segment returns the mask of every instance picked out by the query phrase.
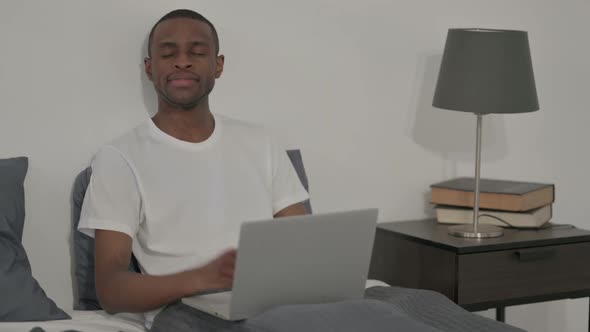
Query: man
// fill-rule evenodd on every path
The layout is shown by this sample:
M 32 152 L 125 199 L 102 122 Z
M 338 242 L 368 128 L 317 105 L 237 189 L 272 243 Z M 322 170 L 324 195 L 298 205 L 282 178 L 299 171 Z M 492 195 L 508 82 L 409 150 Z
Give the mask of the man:
M 162 307 L 184 297 L 208 290 L 231 288 L 236 256 L 236 247 L 240 221 L 305 214 L 303 202 L 308 198 L 284 150 L 276 144 L 262 128 L 216 115 L 211 112 L 208 98 L 216 80 L 223 72 L 224 56 L 219 54 L 219 41 L 215 28 L 206 18 L 190 10 L 176 10 L 162 17 L 154 26 L 149 37 L 148 56 L 145 60 L 145 72 L 154 85 L 158 98 L 158 111 L 156 115 L 130 132 L 104 147 L 97 153 L 92 162 L 93 173 L 83 205 L 79 230 L 95 237 L 97 294 L 104 309 L 110 313 L 125 312 L 146 312 L 146 324 L 149 328 L 154 317 Z M 128 272 L 132 252 L 138 260 L 142 274 Z

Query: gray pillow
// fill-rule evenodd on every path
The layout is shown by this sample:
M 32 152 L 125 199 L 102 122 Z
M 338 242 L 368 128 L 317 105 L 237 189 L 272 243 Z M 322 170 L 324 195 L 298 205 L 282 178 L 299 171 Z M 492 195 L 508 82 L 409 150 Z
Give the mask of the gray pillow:
M 295 170 L 305 190 L 309 193 L 309 185 L 300 150 L 296 149 L 291 150 L 287 150 L 287 154 L 294 167 Z M 306 208 L 308 213 L 312 214 L 312 209 L 311 204 L 309 199 L 303 202 Z
M 102 309 L 99 303 L 95 288 L 94 263 L 94 239 L 78 231 L 77 228 L 79 222 L 82 205 L 86 191 L 91 175 L 91 168 L 89 167 L 79 173 L 74 182 L 72 193 L 72 215 L 73 259 L 75 275 L 74 310 L 100 310 Z
M 25 157 L 16 157 L 18 158 L 0 159 L 0 214 L 6 216 L 8 225 L 20 241 L 22 237 L 25 214 L 24 191 L 24 182 L 28 167 L 28 159 Z
M 8 159 L 0 159 L 0 295 L 0 321 L 7 322 L 70 319 L 68 315 L 60 309 L 56 305 L 45 293 L 31 273 L 31 267 L 24 248 L 21 243 L 22 233 L 24 225 L 24 180 L 28 166 L 28 159 L 24 157 Z

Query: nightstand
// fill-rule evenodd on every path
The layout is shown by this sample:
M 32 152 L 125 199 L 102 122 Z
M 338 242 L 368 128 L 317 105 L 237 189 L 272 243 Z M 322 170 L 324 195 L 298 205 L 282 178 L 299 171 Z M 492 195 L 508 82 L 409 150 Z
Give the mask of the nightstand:
M 469 311 L 478 311 L 496 308 L 496 320 L 505 321 L 505 306 L 571 298 L 590 297 L 590 232 L 567 225 L 556 225 L 552 228 L 533 230 L 506 229 L 503 237 L 482 240 L 459 238 L 447 234 L 448 225 L 439 224 L 433 219 L 384 223 L 378 225 L 368 278 L 381 280 L 396 286 L 433 290 L 443 294 L 456 303 Z

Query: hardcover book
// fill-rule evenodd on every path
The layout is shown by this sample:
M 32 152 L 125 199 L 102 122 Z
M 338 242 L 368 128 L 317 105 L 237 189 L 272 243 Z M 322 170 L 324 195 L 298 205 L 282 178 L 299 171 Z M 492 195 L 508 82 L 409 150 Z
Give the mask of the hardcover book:
M 555 190 L 554 184 L 513 181 L 490 179 L 480 179 L 480 208 L 516 212 L 527 211 L 547 205 L 554 202 Z M 472 208 L 474 204 L 474 192 L 475 182 L 474 178 L 462 177 L 438 183 L 431 185 L 431 203 L 441 205 L 468 207 Z
M 479 223 L 505 227 L 530 228 L 538 228 L 542 226 L 550 220 L 552 216 L 552 205 L 545 206 L 524 212 L 513 212 L 479 209 Z M 437 219 L 439 223 L 456 224 L 471 224 L 473 221 L 473 209 L 448 206 L 437 206 L 435 209 Z

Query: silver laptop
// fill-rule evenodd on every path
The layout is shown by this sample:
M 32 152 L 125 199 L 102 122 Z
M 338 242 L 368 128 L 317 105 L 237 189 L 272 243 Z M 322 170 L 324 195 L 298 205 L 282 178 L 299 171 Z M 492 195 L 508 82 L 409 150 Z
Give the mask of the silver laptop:
M 201 295 L 183 298 L 182 303 L 227 320 L 239 320 L 248 318 L 280 305 L 290 304 L 323 303 L 362 298 L 364 293 L 374 239 L 378 212 L 377 208 L 345 212 L 300 216 L 244 223 L 241 227 L 232 291 Z

